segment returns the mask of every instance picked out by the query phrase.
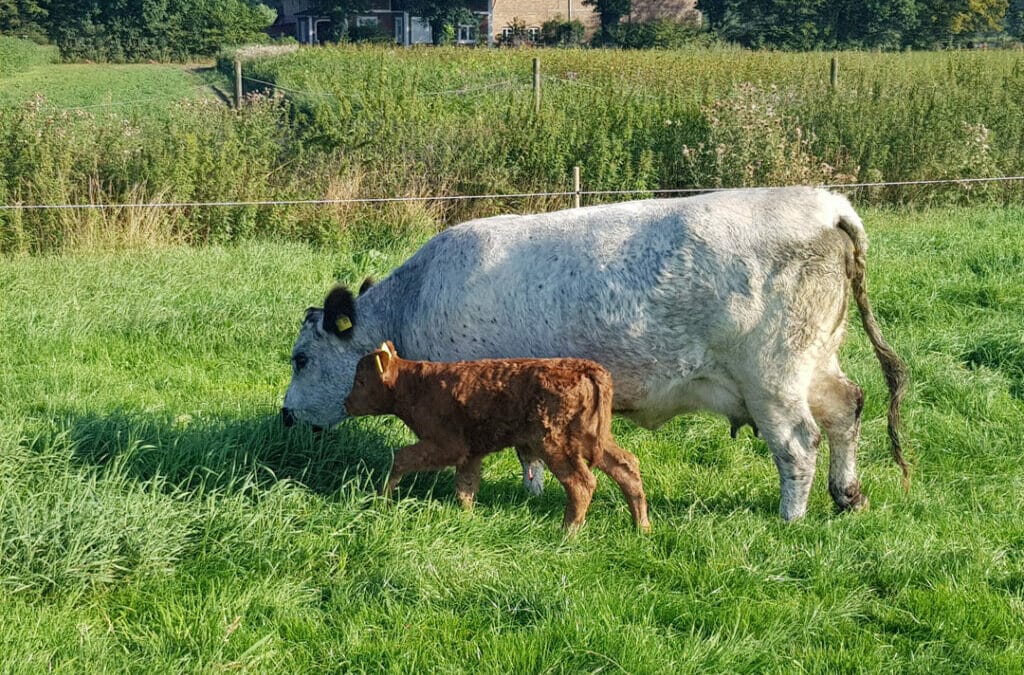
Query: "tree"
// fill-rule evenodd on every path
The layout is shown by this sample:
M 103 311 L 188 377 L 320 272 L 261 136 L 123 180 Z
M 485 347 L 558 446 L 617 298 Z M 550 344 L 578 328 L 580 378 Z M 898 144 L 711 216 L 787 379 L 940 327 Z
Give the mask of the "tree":
M 480 22 L 466 5 L 464 0 L 407 0 L 406 9 L 413 15 L 421 17 L 430 23 L 434 42 L 438 44 L 444 43 L 446 35 L 451 37 L 455 28 L 460 25 L 476 25 Z
M 0 0 L 0 33 L 28 39 L 38 42 L 44 42 L 46 38 L 45 24 L 47 12 L 42 3 L 37 0 Z
M 909 42 L 912 46 L 925 48 L 943 45 L 952 45 L 961 44 L 975 37 L 980 33 L 995 32 L 1000 29 L 1008 8 L 1008 0 L 917 0 L 919 21 L 916 31 L 911 34 Z
M 1007 33 L 1019 39 L 1024 40 L 1024 0 L 1011 0 L 1004 23 L 1005 29 Z
M 582 4 L 594 7 L 596 12 L 600 15 L 600 22 L 601 30 L 599 36 L 594 36 L 603 43 L 609 43 L 613 41 L 612 34 L 612 29 L 619 24 L 621 17 L 628 15 L 632 9 L 632 0 L 582 0 Z
M 181 59 L 214 54 L 221 45 L 255 41 L 265 38 L 262 31 L 273 22 L 276 14 L 266 6 L 251 0 L 49 0 L 48 32 L 50 39 L 58 45 L 66 58 L 86 58 L 98 60 L 124 61 Z
M 953 32 L 954 17 L 959 16 L 956 30 L 960 31 L 998 14 L 998 8 L 992 7 L 1007 0 L 795 0 L 699 0 L 698 4 L 712 29 L 726 39 L 750 47 L 771 47 L 802 50 L 818 48 L 869 48 L 898 49 L 906 45 L 925 46 L 931 43 L 946 41 Z

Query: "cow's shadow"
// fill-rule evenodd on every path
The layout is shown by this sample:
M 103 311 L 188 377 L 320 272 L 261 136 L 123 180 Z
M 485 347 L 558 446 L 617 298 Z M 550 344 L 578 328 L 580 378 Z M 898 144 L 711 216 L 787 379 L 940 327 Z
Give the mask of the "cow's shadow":
M 114 473 L 148 484 L 173 489 L 231 492 L 267 489 L 280 481 L 293 481 L 324 497 L 352 490 L 371 496 L 386 481 L 395 451 L 414 439 L 395 418 L 367 418 L 347 421 L 328 431 L 317 433 L 304 426 L 285 428 L 277 415 L 247 418 L 164 416 L 124 411 L 100 415 L 77 412 L 59 413 L 51 417 L 50 432 L 41 434 L 36 441 L 45 445 L 66 444 L 76 463 L 94 468 L 99 474 Z M 548 473 L 549 486 L 541 496 L 530 497 L 523 487 L 514 453 L 506 451 L 511 458 L 487 473 L 477 503 L 497 507 L 526 505 L 535 515 L 561 519 L 565 498 L 556 480 Z M 454 472 L 449 469 L 406 475 L 393 497 L 455 503 Z

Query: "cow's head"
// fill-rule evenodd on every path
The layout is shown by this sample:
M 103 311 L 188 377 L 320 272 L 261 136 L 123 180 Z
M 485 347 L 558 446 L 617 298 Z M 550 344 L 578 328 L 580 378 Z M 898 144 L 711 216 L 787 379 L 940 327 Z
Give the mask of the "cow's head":
M 333 288 L 325 299 L 323 308 L 311 307 L 307 309 L 299 334 L 292 351 L 291 362 L 293 371 L 282 409 L 282 419 L 286 426 L 298 421 L 322 428 L 334 426 L 345 418 L 344 401 L 352 385 L 357 363 L 367 350 L 364 342 L 360 340 L 361 324 L 357 316 L 355 299 L 349 290 L 341 286 Z M 361 293 L 370 286 L 364 283 Z
M 345 402 L 345 410 L 352 416 L 386 414 L 394 412 L 394 386 L 398 371 L 398 357 L 393 344 L 388 340 L 377 350 L 365 356 L 358 362 L 351 391 Z

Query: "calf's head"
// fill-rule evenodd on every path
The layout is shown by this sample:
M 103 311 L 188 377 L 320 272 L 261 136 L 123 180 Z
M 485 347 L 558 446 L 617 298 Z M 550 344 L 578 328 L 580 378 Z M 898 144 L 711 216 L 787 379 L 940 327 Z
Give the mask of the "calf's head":
M 394 409 L 394 385 L 398 370 L 397 355 L 393 343 L 387 341 L 377 350 L 365 356 L 358 362 L 352 388 L 345 402 L 345 410 L 352 416 L 393 413 Z
M 361 324 L 357 317 L 355 299 L 350 291 L 340 286 L 333 288 L 325 299 L 323 308 L 308 307 L 291 355 L 292 375 L 281 412 L 284 423 L 288 425 L 296 421 L 323 428 L 334 426 L 345 418 L 344 401 L 352 384 L 358 361 L 369 347 L 360 340 Z

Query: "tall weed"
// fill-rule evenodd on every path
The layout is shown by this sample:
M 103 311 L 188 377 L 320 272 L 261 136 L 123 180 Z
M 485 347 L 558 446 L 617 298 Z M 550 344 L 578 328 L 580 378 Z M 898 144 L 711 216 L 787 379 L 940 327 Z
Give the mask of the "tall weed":
M 639 197 L 658 189 L 924 180 L 1024 174 L 1024 65 L 1014 53 L 843 54 L 839 87 L 829 88 L 827 55 L 684 50 L 630 53 L 595 50 L 484 50 L 343 47 L 311 49 L 245 61 L 248 93 L 239 111 L 212 100 L 185 100 L 156 115 L 142 111 L 99 112 L 55 110 L 42 99 L 0 110 L 0 204 L 117 204 L 158 200 L 186 204 L 155 215 L 127 208 L 100 216 L 86 211 L 0 210 L 0 252 L 35 252 L 81 246 L 134 246 L 153 237 L 169 242 L 203 243 L 268 238 L 332 243 L 351 229 L 431 227 L 501 212 L 549 210 L 570 205 L 567 196 L 414 202 L 406 205 L 187 206 L 191 203 L 568 192 L 574 165 L 581 167 L 585 191 L 628 191 Z M 1024 185 L 1018 182 L 964 186 L 888 186 L 849 191 L 861 203 L 1010 202 L 1024 197 Z M 536 113 L 530 74 L 534 55 L 542 59 L 542 100 Z M 620 195 L 591 195 L 586 202 L 624 198 Z

